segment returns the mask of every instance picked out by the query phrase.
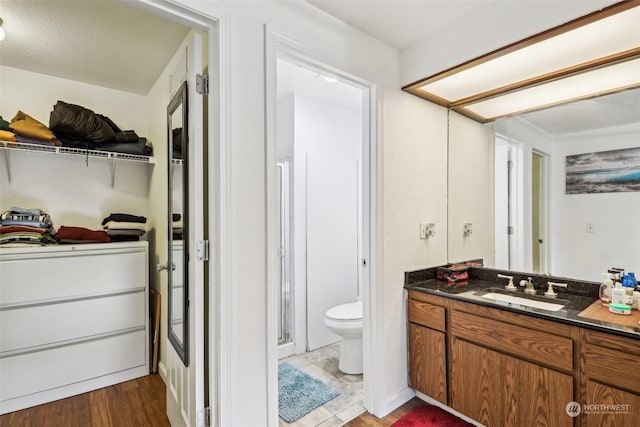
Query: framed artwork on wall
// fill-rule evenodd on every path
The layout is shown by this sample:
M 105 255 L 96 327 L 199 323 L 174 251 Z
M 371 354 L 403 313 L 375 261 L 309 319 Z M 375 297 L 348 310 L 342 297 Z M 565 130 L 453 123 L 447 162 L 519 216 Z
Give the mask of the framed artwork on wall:
M 640 191 L 640 147 L 565 156 L 566 194 L 604 193 L 621 192 L 635 192 Z

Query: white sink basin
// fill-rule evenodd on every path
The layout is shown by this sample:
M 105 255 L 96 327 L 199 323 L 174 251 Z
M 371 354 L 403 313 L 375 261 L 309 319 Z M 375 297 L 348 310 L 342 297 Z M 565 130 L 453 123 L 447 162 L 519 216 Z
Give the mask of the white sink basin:
M 534 300 L 510 295 L 506 295 L 498 293 L 488 293 L 481 295 L 483 298 L 494 300 L 498 304 L 502 304 L 512 306 L 517 306 L 517 305 L 535 308 L 553 312 L 561 310 L 564 306 L 563 304 L 552 303 Z

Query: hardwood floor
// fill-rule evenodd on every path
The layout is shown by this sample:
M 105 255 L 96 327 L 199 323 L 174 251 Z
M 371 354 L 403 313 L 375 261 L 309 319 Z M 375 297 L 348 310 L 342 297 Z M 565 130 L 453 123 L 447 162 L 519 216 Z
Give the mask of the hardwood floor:
M 159 375 L 155 374 L 79 395 L 0 416 L 0 426 L 35 427 L 119 427 L 149 426 L 158 427 L 171 426 L 166 416 L 166 404 L 165 385 Z
M 367 412 L 362 414 L 351 421 L 345 424 L 345 427 L 388 427 L 398 420 L 417 406 L 427 405 L 425 402 L 417 398 L 412 399 L 385 417 L 380 419 Z
M 155 374 L 79 395 L 0 416 L 0 427 L 149 427 L 170 427 L 166 414 L 166 404 L 165 385 L 159 375 Z M 418 398 L 414 398 L 384 418 L 380 419 L 368 413 L 364 413 L 344 425 L 347 427 L 388 427 L 414 408 L 426 404 Z

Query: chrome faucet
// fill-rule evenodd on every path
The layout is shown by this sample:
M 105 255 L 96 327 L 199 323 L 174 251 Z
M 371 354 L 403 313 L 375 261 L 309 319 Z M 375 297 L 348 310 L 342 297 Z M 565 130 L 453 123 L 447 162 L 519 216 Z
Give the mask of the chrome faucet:
M 520 286 L 524 286 L 525 287 L 524 292 L 528 294 L 535 295 L 536 291 L 532 282 L 532 278 L 528 276 L 528 280 L 521 280 L 519 283 Z
M 567 288 L 567 283 L 558 283 L 549 281 L 548 284 L 548 290 L 544 292 L 544 295 L 548 297 L 556 297 L 557 295 L 553 288 L 554 286 L 557 287 Z

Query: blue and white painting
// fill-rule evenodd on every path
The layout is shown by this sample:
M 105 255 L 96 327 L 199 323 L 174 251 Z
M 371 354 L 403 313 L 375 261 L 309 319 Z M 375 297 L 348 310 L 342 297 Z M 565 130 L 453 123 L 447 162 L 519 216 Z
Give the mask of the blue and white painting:
M 623 149 L 567 156 L 565 164 L 566 176 L 566 194 L 602 193 L 619 192 L 629 192 L 640 191 L 640 147 L 636 148 Z

